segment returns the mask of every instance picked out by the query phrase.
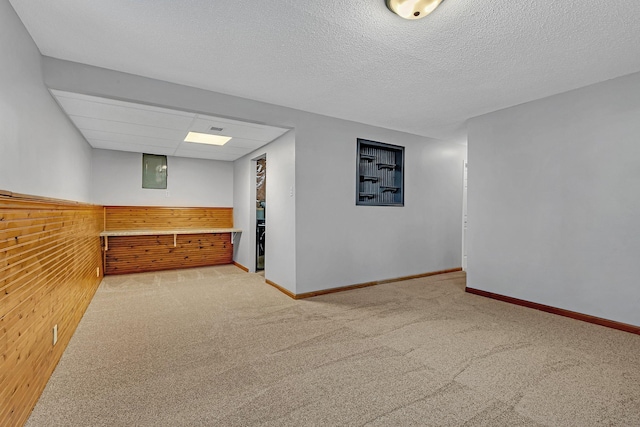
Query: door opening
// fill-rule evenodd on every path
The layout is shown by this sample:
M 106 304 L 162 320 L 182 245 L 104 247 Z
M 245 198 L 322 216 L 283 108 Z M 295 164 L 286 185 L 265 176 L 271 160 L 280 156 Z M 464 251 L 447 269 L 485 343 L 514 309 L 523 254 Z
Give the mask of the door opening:
M 264 270 L 265 266 L 265 254 L 266 232 L 266 169 L 267 165 L 266 160 L 266 156 L 257 160 L 256 165 L 256 271 Z
M 462 267 L 465 272 L 467 269 L 467 225 L 468 221 L 467 216 L 467 182 L 468 168 L 466 160 L 463 166 L 463 209 L 462 240 Z

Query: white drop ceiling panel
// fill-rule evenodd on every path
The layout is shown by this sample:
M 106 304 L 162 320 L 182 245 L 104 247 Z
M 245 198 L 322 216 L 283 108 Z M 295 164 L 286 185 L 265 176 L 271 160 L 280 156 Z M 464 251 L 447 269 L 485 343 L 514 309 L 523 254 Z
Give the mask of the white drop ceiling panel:
M 110 141 L 104 141 L 96 140 L 91 143 L 93 148 L 108 150 L 135 152 L 152 154 L 161 155 L 173 156 L 175 151 L 173 148 L 162 147 L 154 146 L 133 146 L 129 144 L 118 143 Z
M 235 137 L 222 146 L 217 146 L 220 151 L 224 149 L 233 149 L 239 152 L 251 152 L 269 142 L 236 138 Z M 184 142 L 178 148 L 184 148 L 195 151 L 214 151 L 210 148 L 217 148 L 214 146 L 204 144 Z
M 271 141 L 282 134 L 280 128 L 270 128 L 259 125 L 248 123 L 234 123 L 209 116 L 200 115 L 192 124 L 192 130 L 204 133 L 210 133 L 210 127 L 223 128 L 226 135 L 233 135 L 234 137 L 259 141 Z
M 91 104 L 103 104 L 117 107 L 128 108 L 174 115 L 192 118 L 194 113 L 178 110 L 177 110 L 149 105 L 117 100 L 116 99 L 106 98 L 76 93 L 57 90 L 52 90 L 52 91 L 57 99 L 84 101 L 87 108 Z
M 69 117 L 80 130 L 90 130 L 129 135 L 135 136 L 139 136 L 169 140 L 184 139 L 186 134 L 184 130 L 170 129 L 152 126 L 108 120 L 70 115 Z
M 265 141 L 255 140 L 250 139 L 238 138 L 234 137 L 233 139 L 228 142 L 225 146 L 234 147 L 253 150 L 260 147 L 260 146 L 264 145 Z
M 61 96 L 56 98 L 68 115 L 84 117 L 99 117 L 113 121 L 125 123 L 132 123 L 162 128 L 175 129 L 182 129 L 186 126 L 189 126 L 193 120 L 192 115 L 178 114 L 157 111 L 141 105 L 136 108 L 128 106 L 91 101 L 84 99 L 64 97 Z
M 119 143 L 132 144 L 147 145 L 152 146 L 175 147 L 175 141 L 170 139 L 147 137 L 118 133 L 98 131 L 88 130 L 86 129 L 82 131 L 84 138 L 92 145 L 91 141 L 97 140 L 104 141 L 110 141 Z
M 176 153 L 180 153 L 182 151 L 196 152 L 217 153 L 233 154 L 242 155 L 246 154 L 248 149 L 246 148 L 230 146 L 230 142 L 222 146 L 209 145 L 196 143 L 182 142 L 177 148 Z M 250 149 L 249 152 L 254 150 Z
M 159 154 L 175 156 L 232 161 L 249 153 L 272 141 L 289 130 L 285 128 L 242 121 L 140 104 L 81 94 L 52 90 L 52 94 L 62 108 L 92 147 L 112 150 Z M 233 137 L 227 144 L 221 146 L 187 143 L 183 140 L 190 131 Z M 223 128 L 219 132 L 211 128 Z
M 198 158 L 214 160 L 232 161 L 240 157 L 240 156 L 234 154 L 214 153 L 210 153 L 197 151 L 187 150 L 179 150 L 180 154 L 176 157 L 183 157 Z

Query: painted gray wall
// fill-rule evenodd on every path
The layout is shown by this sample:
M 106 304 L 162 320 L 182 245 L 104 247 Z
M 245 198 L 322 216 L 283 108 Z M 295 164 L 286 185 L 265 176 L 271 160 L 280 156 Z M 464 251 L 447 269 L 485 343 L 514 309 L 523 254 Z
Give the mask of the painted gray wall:
M 296 217 L 295 194 L 295 144 L 296 140 L 295 131 L 292 130 L 269 144 L 234 162 L 234 225 L 244 230 L 241 240 L 235 245 L 234 260 L 255 272 L 255 253 L 256 241 L 255 234 L 256 214 L 255 210 L 256 188 L 255 176 L 256 158 L 266 154 L 267 161 L 266 192 L 267 205 L 266 218 L 265 278 L 295 293 L 296 283 Z
M 469 122 L 468 237 L 468 286 L 479 289 L 635 325 L 640 325 L 640 289 L 638 285 L 637 263 L 640 256 L 640 176 L 640 73 L 627 76 L 475 118 Z
M 320 116 L 316 116 L 301 123 L 297 130 L 296 152 L 297 218 L 297 281 L 296 294 L 323 289 L 461 267 L 462 177 L 466 147 L 458 143 L 448 143 L 427 138 Z M 405 147 L 405 207 L 356 206 L 356 143 L 358 137 Z
M 92 186 L 93 200 L 96 204 L 109 205 L 158 206 L 205 207 L 233 207 L 233 162 L 175 157 L 167 157 L 168 174 L 167 181 L 167 189 L 142 189 L 142 154 L 129 152 L 94 149 L 92 157 L 93 172 L 92 177 Z
M 295 129 L 295 154 L 291 144 L 285 144 L 295 157 L 294 197 L 295 209 L 295 261 L 282 276 L 271 276 L 269 265 L 289 266 L 293 258 L 288 250 L 271 250 L 267 255 L 265 276 L 296 293 L 300 293 L 457 267 L 461 266 L 462 164 L 466 147 L 460 144 L 440 142 L 432 139 L 337 119 L 259 102 L 75 63 L 43 57 L 46 83 L 50 88 L 175 108 L 238 119 L 255 121 Z M 365 138 L 407 147 L 405 208 L 355 206 L 356 138 Z M 246 196 L 235 190 L 234 195 L 234 211 L 237 216 L 236 225 L 253 233 L 251 218 L 253 206 L 245 205 Z M 253 184 L 245 181 L 251 168 L 244 162 L 236 162 L 235 181 L 236 189 Z M 246 266 L 251 249 L 244 249 L 244 244 L 256 238 L 244 235 L 236 251 L 236 260 Z M 295 275 L 295 285 L 291 285 L 291 274 Z M 292 181 L 284 174 L 283 182 Z M 290 186 L 281 189 L 287 194 Z
M 255 232 L 256 214 L 251 212 L 255 209 L 255 196 L 256 194 L 253 168 L 255 167 L 255 162 L 251 160 L 254 157 L 250 154 L 239 159 L 234 162 L 234 185 L 233 192 L 234 226 L 243 230 L 242 235 L 235 240 L 233 259 L 240 264 L 247 268 L 252 272 L 255 272 Z
M 43 83 L 40 53 L 8 1 L 2 0 L 0 4 L 0 99 L 0 190 L 33 195 L 87 202 L 90 198 L 90 180 L 91 148 L 58 106 Z

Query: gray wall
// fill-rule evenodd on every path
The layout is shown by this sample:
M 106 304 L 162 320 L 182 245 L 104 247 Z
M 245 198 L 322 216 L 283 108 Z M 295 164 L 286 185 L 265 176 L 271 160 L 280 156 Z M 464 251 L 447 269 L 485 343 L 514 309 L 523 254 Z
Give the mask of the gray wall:
M 466 153 L 466 146 L 315 115 L 312 120 L 304 120 L 297 129 L 296 156 L 297 213 L 297 294 L 322 289 L 461 267 L 462 186 L 463 163 Z M 405 147 L 405 194 L 404 207 L 374 206 L 356 206 L 356 145 L 357 137 Z
M 484 290 L 640 326 L 640 290 L 638 283 L 637 263 L 640 258 L 640 114 L 640 73 L 627 76 L 475 118 L 469 122 L 468 253 L 468 286 Z
M 275 191 L 282 192 L 282 205 L 288 214 L 292 212 L 289 202 L 293 199 L 295 223 L 278 226 L 282 233 L 272 231 L 276 224 L 267 225 L 266 277 L 294 292 L 299 293 L 462 266 L 461 264 L 462 163 L 466 149 L 463 145 L 444 142 L 254 101 L 50 58 L 44 58 L 45 79 L 50 88 L 175 108 L 238 119 L 260 122 L 295 129 L 295 141 L 282 142 L 275 159 L 286 165 L 287 172 L 281 175 L 284 188 L 271 187 L 277 182 L 267 180 L 268 215 L 273 221 Z M 356 138 L 366 138 L 407 147 L 405 208 L 355 206 Z M 234 164 L 234 209 L 237 225 L 245 231 L 236 250 L 236 260 L 249 268 L 253 240 L 252 206 L 245 190 L 253 185 L 247 175 L 252 172 L 248 157 Z M 287 269 L 274 275 L 269 265 Z M 291 185 L 295 188 L 293 198 L 288 196 Z M 272 243 L 285 250 L 270 250 Z M 295 171 L 293 181 L 289 174 L 293 164 Z M 289 241 L 295 234 L 295 243 Z
M 129 152 L 94 149 L 92 155 L 93 170 L 92 175 L 92 183 L 93 201 L 98 204 L 105 205 L 160 206 L 203 207 L 233 207 L 233 162 L 175 157 L 168 157 L 167 162 L 168 168 L 167 189 L 142 189 L 142 154 Z
M 255 159 L 266 154 L 267 164 L 266 187 L 266 223 L 265 278 L 295 293 L 296 283 L 296 248 L 295 163 L 296 159 L 295 148 L 295 131 L 290 131 L 271 143 L 234 162 L 234 225 L 244 230 L 242 238 L 234 247 L 234 260 L 255 272 L 255 269 L 256 185 L 255 176 L 256 164 Z
M 90 200 L 90 180 L 91 148 L 63 113 L 43 83 L 40 52 L 7 0 L 0 0 L 0 99 L 0 190 L 85 202 Z

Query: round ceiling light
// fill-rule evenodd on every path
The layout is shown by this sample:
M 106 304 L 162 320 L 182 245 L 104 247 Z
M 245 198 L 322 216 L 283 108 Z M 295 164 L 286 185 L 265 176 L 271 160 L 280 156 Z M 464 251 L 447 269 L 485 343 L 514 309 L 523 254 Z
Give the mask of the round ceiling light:
M 401 17 L 407 19 L 420 19 L 427 15 L 437 8 L 438 6 L 443 0 L 386 0 L 387 7 L 392 11 Z

